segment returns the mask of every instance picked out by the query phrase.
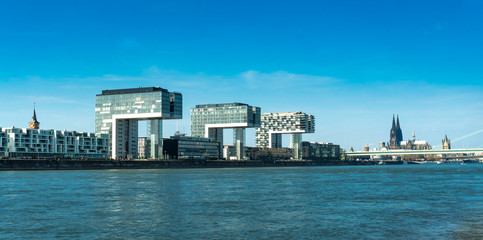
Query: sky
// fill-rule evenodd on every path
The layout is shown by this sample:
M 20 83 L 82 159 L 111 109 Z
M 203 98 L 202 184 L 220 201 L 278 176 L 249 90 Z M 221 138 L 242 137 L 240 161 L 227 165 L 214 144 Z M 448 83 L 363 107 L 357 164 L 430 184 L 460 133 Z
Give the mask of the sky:
M 169 137 L 178 128 L 183 132 L 190 134 L 190 109 L 197 104 L 239 102 L 261 107 L 262 113 L 303 111 L 316 117 L 316 132 L 302 136 L 304 140 L 340 144 L 342 148 L 360 150 L 367 145 L 373 147 L 388 141 L 393 114 L 399 114 L 404 139 L 409 139 L 415 130 L 417 140 L 426 140 L 437 148 L 446 134 L 453 140 L 453 148 L 483 147 L 483 14 L 483 2 L 479 0 L 457 1 L 351 1 L 347 0 L 297 1 L 121 1 L 43 1 L 1 0 L 0 5 L 0 127 L 28 127 L 35 101 L 40 128 L 94 132 L 94 111 L 95 95 L 106 89 L 156 86 L 183 93 L 183 120 L 164 122 L 164 136 Z M 247 146 L 254 146 L 254 130 L 247 131 Z M 288 137 L 284 137 L 284 145 L 288 145 Z

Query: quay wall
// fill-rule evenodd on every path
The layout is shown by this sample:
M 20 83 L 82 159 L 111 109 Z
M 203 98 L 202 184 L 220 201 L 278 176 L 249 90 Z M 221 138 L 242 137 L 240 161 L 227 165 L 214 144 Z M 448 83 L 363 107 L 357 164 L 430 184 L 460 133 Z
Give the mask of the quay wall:
M 375 163 L 369 162 L 341 161 L 324 161 L 300 160 L 294 161 L 290 160 L 278 161 L 259 161 L 247 160 L 243 161 L 213 160 L 170 160 L 148 161 L 124 160 L 120 161 L 114 160 L 66 160 L 22 159 L 2 159 L 0 162 L 0 170 L 72 170 L 103 169 L 151 169 L 174 168 L 228 168 L 251 167 L 281 167 L 304 166 L 359 165 L 370 165 Z

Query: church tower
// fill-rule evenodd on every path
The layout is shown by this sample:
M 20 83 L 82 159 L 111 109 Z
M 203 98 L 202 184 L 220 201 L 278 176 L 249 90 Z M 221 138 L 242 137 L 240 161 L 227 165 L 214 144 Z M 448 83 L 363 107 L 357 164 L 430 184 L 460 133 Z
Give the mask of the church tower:
M 442 141 L 442 149 L 445 150 L 450 150 L 451 148 L 451 142 L 447 137 L 447 135 L 445 135 L 445 137 Z
M 397 117 L 396 133 L 396 134 L 398 145 L 399 145 L 402 140 L 403 142 L 403 136 L 402 131 L 400 126 L 399 117 L 398 115 Z
M 389 148 L 392 149 L 398 149 L 399 147 L 400 141 L 398 141 L 397 136 L 397 129 L 395 121 L 394 114 L 393 116 L 392 127 L 390 133 L 390 137 Z
M 390 133 L 390 137 L 389 148 L 392 149 L 400 149 L 400 144 L 403 140 L 403 136 L 402 131 L 400 125 L 399 116 L 397 116 L 397 121 L 396 123 L 395 116 L 393 115 L 392 127 Z
M 29 122 L 29 128 L 32 129 L 39 129 L 40 122 L 37 121 L 36 113 L 35 108 L 35 103 L 34 105 L 34 109 L 33 113 L 32 120 L 33 121 Z

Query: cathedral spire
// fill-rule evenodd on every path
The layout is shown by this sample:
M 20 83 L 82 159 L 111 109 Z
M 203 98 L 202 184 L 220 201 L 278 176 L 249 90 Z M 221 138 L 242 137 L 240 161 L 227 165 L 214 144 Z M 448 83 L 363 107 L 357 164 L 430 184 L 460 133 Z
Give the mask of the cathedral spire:
M 397 124 L 396 128 L 399 129 L 400 129 L 400 126 L 399 117 L 397 114 Z
M 395 123 L 395 117 L 393 113 L 392 129 L 395 129 L 396 128 Z

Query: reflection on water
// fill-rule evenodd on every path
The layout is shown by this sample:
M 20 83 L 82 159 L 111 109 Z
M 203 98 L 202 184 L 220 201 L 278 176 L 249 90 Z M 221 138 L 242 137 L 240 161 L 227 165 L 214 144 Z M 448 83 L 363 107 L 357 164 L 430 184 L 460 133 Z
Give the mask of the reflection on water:
M 209 169 L 121 170 L 82 171 L 22 171 L 0 172 L 0 207 L 2 219 L 0 223 L 0 239 L 23 238 L 48 239 L 92 238 L 97 239 L 127 238 L 224 239 L 273 239 L 368 239 L 392 238 L 405 239 L 483 239 L 483 165 L 407 165 L 403 166 L 370 166 L 336 167 Z

